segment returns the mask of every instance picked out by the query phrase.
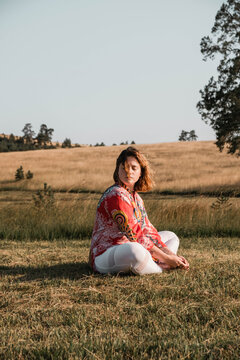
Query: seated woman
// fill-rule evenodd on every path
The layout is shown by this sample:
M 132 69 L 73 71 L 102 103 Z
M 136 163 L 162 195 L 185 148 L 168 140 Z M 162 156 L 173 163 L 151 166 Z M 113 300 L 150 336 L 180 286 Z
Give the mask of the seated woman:
M 173 232 L 167 231 L 158 232 L 150 222 L 145 209 L 143 201 L 137 191 L 147 191 L 152 188 L 152 181 L 150 175 L 149 166 L 145 157 L 135 147 L 129 147 L 122 151 L 116 162 L 116 168 L 113 176 L 115 183 L 104 192 L 98 204 L 89 257 L 89 261 L 94 271 L 104 274 L 108 273 L 131 272 L 139 275 L 155 273 L 160 273 L 165 269 L 181 268 L 187 270 L 189 269 L 189 264 L 185 258 L 176 254 L 179 246 L 179 239 Z

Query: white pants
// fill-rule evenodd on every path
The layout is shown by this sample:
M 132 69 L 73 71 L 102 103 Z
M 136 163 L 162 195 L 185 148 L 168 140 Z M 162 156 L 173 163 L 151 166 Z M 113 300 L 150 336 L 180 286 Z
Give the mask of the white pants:
M 103 274 L 112 273 L 127 272 L 132 271 L 133 273 L 141 275 L 155 273 L 160 273 L 164 270 L 153 261 L 152 257 L 149 251 L 145 249 L 142 245 L 136 242 L 130 242 L 124 244 L 112 246 L 103 253 L 95 258 L 95 266 L 97 271 Z M 176 254 L 179 246 L 179 240 L 175 233 L 168 231 L 159 232 L 161 239 L 167 246 L 172 252 Z

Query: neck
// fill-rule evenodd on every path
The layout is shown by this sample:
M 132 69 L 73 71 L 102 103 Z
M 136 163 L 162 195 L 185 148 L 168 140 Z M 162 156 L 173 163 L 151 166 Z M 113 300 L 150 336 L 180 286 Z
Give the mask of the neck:
M 121 186 L 125 188 L 127 190 L 132 193 L 133 191 L 134 193 L 134 187 L 130 186 L 132 187 L 130 187 L 126 185 L 125 185 L 120 179 L 117 183 Z

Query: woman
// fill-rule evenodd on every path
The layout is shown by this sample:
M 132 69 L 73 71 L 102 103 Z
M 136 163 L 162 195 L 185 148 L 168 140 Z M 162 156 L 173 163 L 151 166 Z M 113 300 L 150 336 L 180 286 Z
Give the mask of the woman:
M 136 274 L 140 275 L 154 273 L 160 273 L 165 269 L 181 268 L 188 270 L 190 266 L 184 257 L 176 255 L 179 244 L 179 239 L 173 232 L 167 231 L 163 231 L 158 233 L 149 220 L 142 200 L 137 191 L 146 191 L 152 188 L 152 181 L 150 175 L 149 166 L 144 156 L 135 147 L 129 147 L 122 151 L 117 160 L 113 177 L 115 184 L 106 190 L 102 196 L 98 204 L 89 257 L 89 261 L 94 271 L 105 274 L 110 273 L 127 272 L 131 271 Z

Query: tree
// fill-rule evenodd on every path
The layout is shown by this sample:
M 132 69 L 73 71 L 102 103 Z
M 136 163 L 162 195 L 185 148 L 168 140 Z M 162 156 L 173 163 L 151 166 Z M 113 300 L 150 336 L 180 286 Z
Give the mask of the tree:
M 49 128 L 49 130 L 46 124 L 41 124 L 39 132 L 36 138 L 38 142 L 38 143 L 41 147 L 43 144 L 45 145 L 50 142 L 51 142 L 52 138 L 52 135 L 55 129 Z
M 226 145 L 229 153 L 240 155 L 240 45 L 240 4 L 239 0 L 227 0 L 216 14 L 214 26 L 211 31 L 212 37 L 207 36 L 202 38 L 201 43 L 201 51 L 204 56 L 205 61 L 209 58 L 213 60 L 217 54 L 220 59 L 219 66 L 217 67 L 218 75 L 216 80 L 212 76 L 207 85 L 200 91 L 201 99 L 197 105 L 198 110 L 202 118 L 206 123 L 210 123 L 216 134 L 216 144 L 221 152 Z
M 182 130 L 180 135 L 178 139 L 180 141 L 187 141 L 188 139 L 187 140 L 188 134 L 188 132 L 183 130 Z
M 190 130 L 192 131 L 188 132 L 184 130 L 183 129 L 178 139 L 180 141 L 196 141 L 198 137 L 195 132 L 195 130 Z
M 62 148 L 67 148 L 65 147 L 71 148 L 72 147 L 70 138 L 65 138 L 64 142 L 62 144 Z
M 101 146 L 105 146 L 105 143 L 104 142 L 98 143 L 98 141 L 95 145 L 95 147 Z
M 3 138 L 0 139 L 1 140 L 0 143 L 0 152 L 8 152 L 9 150 L 8 146 L 8 142 L 7 139 Z
M 29 169 L 28 172 L 26 174 L 26 179 L 32 179 L 33 178 L 33 174 Z
M 9 143 L 15 143 L 15 136 L 11 133 L 9 137 Z
M 128 145 L 128 141 L 124 141 L 126 142 L 121 142 L 120 145 Z
M 198 137 L 195 132 L 195 130 L 191 130 L 188 134 L 188 141 L 196 141 Z
M 21 180 L 24 179 L 24 173 L 23 168 L 21 165 L 16 171 L 15 175 L 15 179 L 17 180 Z
M 30 123 L 26 123 L 23 129 L 22 130 L 22 131 L 24 135 L 23 134 L 23 139 L 25 140 L 27 144 L 32 144 L 34 136 L 35 136 L 35 133 L 32 129 L 32 125 Z

